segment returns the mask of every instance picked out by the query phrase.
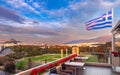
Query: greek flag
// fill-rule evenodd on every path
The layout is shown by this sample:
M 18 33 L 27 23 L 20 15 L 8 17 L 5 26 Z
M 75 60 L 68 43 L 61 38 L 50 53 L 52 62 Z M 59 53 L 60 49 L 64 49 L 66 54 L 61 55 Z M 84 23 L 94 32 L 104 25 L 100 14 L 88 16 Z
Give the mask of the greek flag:
M 93 30 L 105 28 L 109 28 L 112 27 L 112 11 L 110 11 L 106 13 L 101 16 L 90 21 L 86 22 L 86 26 L 87 30 Z

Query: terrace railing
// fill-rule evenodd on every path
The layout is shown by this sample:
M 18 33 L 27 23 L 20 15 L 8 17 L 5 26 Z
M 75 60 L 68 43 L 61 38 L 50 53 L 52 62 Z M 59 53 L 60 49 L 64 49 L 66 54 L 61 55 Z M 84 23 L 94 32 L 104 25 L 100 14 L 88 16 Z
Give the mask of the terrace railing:
M 78 55 L 76 54 L 71 54 L 71 55 L 57 60 L 52 62 L 47 63 L 33 68 L 29 69 L 25 71 L 23 71 L 19 73 L 15 74 L 16 75 L 36 75 L 46 71 L 49 69 L 59 65 L 71 59 L 76 57 Z

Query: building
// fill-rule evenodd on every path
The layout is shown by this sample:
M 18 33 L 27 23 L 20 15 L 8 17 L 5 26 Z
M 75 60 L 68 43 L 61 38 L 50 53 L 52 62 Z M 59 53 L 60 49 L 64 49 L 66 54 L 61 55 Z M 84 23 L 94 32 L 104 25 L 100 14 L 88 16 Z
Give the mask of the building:
M 82 47 L 80 46 L 84 47 L 87 46 L 91 47 L 95 47 L 95 44 L 105 44 L 107 42 L 89 42 L 85 43 L 81 43 L 69 44 L 64 44 L 71 47 L 74 46 Z
M 115 66 L 116 69 L 120 69 L 120 19 L 118 22 L 112 30 L 111 33 L 112 31 L 112 49 L 111 62 L 112 65 Z M 120 70 L 119 71 L 120 73 Z

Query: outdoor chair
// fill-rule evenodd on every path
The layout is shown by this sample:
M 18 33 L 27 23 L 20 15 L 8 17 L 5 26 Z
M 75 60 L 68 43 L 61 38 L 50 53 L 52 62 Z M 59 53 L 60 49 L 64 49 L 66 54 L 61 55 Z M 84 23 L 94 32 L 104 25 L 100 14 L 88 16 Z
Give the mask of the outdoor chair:
M 72 70 L 62 70 L 61 67 L 54 67 L 50 69 L 49 75 L 73 75 L 72 72 L 73 74 Z
M 61 65 L 60 71 L 60 75 L 73 75 L 73 70 L 71 69 L 67 69 L 64 63 Z
M 56 67 L 54 67 L 50 69 L 49 75 L 54 74 L 58 74 Z

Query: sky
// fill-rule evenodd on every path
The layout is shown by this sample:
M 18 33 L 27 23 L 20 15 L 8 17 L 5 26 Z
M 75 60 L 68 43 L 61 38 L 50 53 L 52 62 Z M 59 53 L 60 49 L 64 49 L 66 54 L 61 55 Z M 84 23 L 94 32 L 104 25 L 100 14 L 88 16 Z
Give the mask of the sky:
M 73 40 L 86 39 L 88 39 L 98 37 L 105 35 L 110 34 L 112 28 L 107 28 L 99 30 L 89 30 L 91 31 L 86 30 L 85 22 L 86 22 L 95 18 L 96 18 L 109 11 L 113 8 L 114 10 L 113 22 L 113 26 L 115 25 L 120 18 L 120 14 L 119 16 L 120 10 L 120 0 L 0 0 L 0 42 L 2 42 L 10 39 L 13 38 L 22 42 L 29 43 L 36 43 L 41 44 L 39 43 L 54 44 L 59 44 Z

